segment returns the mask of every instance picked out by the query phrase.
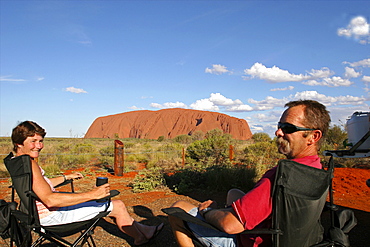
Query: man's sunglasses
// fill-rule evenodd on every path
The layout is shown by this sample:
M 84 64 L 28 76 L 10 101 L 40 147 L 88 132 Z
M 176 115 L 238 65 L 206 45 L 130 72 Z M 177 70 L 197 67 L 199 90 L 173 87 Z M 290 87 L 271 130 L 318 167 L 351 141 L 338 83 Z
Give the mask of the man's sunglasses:
M 286 134 L 290 134 L 299 131 L 310 131 L 315 130 L 315 129 L 300 127 L 294 125 L 289 123 L 283 123 L 279 122 L 278 125 L 278 129 L 280 129 Z

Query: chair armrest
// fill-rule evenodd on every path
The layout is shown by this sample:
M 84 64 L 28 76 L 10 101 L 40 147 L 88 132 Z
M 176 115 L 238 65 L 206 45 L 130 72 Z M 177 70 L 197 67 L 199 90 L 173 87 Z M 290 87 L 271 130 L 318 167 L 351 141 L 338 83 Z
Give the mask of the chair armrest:
M 71 184 L 71 188 L 72 192 L 74 192 L 73 189 L 73 179 L 69 179 L 65 180 L 63 183 L 57 184 L 59 185 L 54 186 L 55 189 L 61 187 L 65 185 Z

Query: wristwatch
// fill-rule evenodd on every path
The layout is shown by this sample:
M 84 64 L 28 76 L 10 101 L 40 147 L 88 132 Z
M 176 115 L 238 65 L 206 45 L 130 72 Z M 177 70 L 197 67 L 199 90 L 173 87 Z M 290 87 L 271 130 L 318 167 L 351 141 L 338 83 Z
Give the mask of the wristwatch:
M 199 211 L 200 215 L 202 215 L 204 217 L 206 213 L 214 209 L 212 208 L 208 207 Z

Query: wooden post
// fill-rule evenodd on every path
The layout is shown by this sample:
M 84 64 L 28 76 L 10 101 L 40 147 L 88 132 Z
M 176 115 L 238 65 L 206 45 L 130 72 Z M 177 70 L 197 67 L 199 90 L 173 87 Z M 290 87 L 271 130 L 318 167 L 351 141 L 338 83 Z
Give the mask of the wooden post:
M 182 165 L 184 168 L 185 164 L 185 148 L 182 148 Z
M 117 176 L 123 176 L 124 158 L 124 144 L 119 140 L 115 140 L 114 159 L 114 174 Z
M 234 152 L 233 145 L 229 145 L 229 158 L 230 162 L 232 162 L 234 158 L 233 155 L 234 157 Z

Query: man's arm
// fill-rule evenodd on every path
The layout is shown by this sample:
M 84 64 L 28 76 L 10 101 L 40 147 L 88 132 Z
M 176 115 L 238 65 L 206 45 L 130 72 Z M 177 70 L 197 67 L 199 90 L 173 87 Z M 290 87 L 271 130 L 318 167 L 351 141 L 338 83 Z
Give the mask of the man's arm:
M 229 234 L 236 234 L 241 232 L 245 230 L 243 225 L 239 220 L 233 208 L 219 209 L 204 210 L 214 203 L 211 201 L 206 201 L 202 203 L 198 207 L 200 212 L 207 222 L 214 226 L 220 230 Z M 204 213 L 201 212 L 206 212 Z

